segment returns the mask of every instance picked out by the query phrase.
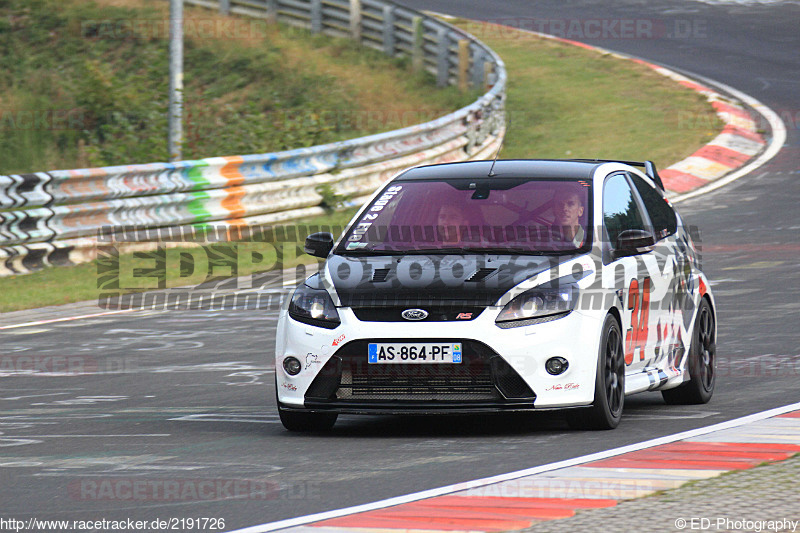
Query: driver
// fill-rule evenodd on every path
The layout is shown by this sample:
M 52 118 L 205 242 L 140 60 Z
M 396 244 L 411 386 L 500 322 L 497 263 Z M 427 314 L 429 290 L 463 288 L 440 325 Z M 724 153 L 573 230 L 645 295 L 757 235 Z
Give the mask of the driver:
M 584 207 L 579 194 L 573 191 L 562 191 L 556 193 L 553 202 L 553 208 L 555 219 L 551 231 L 551 236 L 556 242 L 571 243 L 575 248 L 579 248 L 583 244 L 585 237 L 585 233 L 584 229 L 580 223 L 580 218 L 584 212 Z
M 463 227 L 467 225 L 467 220 L 459 207 L 445 204 L 440 209 L 437 218 L 437 228 L 442 240 L 443 244 L 456 244 L 461 242 L 461 234 L 464 230 Z

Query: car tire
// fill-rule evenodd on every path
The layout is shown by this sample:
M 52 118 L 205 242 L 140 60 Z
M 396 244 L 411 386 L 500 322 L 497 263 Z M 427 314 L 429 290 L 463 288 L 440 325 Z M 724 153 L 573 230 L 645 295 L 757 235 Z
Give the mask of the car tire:
M 279 415 L 281 422 L 286 429 L 295 432 L 304 432 L 327 431 L 332 429 L 338 417 L 337 413 L 302 412 L 285 410 L 279 407 Z
M 619 425 L 624 405 L 625 370 L 624 351 L 620 326 L 615 317 L 609 314 L 604 323 L 600 341 L 595 384 L 594 400 L 591 408 L 581 409 L 575 409 L 567 412 L 567 423 L 574 429 L 606 430 L 615 428 Z
M 716 372 L 716 346 L 714 314 L 708 301 L 704 298 L 699 305 L 693 330 L 687 364 L 690 380 L 675 388 L 661 391 L 664 401 L 669 405 L 706 404 L 711 398 L 714 391 Z

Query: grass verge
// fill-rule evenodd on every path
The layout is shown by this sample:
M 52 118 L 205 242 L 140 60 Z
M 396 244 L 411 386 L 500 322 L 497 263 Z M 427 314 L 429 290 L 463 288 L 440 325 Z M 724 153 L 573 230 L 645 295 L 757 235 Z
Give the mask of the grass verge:
M 507 97 L 508 131 L 501 156 L 505 158 L 588 158 L 634 160 L 653 160 L 661 169 L 687 157 L 718 134 L 723 125 L 704 97 L 643 65 L 514 29 L 476 21 L 455 20 L 456 25 L 476 36 L 499 54 L 506 63 L 509 74 Z
M 168 90 L 168 2 L 140 0 L 0 0 L 0 174 L 165 161 L 169 159 L 166 145 Z M 436 91 L 433 76 L 411 74 L 408 62 L 393 59 L 344 39 L 334 39 L 257 19 L 223 16 L 212 10 L 186 6 L 184 21 L 184 99 L 185 131 L 184 160 L 212 156 L 271 152 L 332 142 L 408 126 L 445 114 L 471 102 L 478 95 L 460 93 L 455 87 Z
M 652 159 L 662 168 L 685 157 L 707 142 L 722 128 L 704 98 L 643 66 L 602 55 L 580 48 L 508 30 L 498 31 L 460 20 L 459 25 L 475 34 L 500 54 L 506 62 L 510 78 L 507 105 L 509 127 L 502 156 L 539 158 L 588 157 L 634 159 Z M 0 278 L 0 312 L 93 299 L 99 295 L 96 263 L 79 266 L 49 269 L 23 276 Z M 181 276 L 179 261 L 167 261 L 166 278 L 171 286 L 201 283 L 204 277 Z M 301 222 L 297 224 L 342 226 L 352 214 L 352 210 Z M 247 275 L 272 262 L 275 256 L 268 256 L 257 266 L 245 258 L 236 274 Z M 134 267 L 145 268 L 153 264 L 153 257 L 134 258 L 122 258 Z M 309 255 L 283 259 L 283 267 L 317 261 Z M 374 100 L 375 109 L 382 109 L 383 101 Z M 300 245 L 304 236 L 300 234 L 292 246 Z

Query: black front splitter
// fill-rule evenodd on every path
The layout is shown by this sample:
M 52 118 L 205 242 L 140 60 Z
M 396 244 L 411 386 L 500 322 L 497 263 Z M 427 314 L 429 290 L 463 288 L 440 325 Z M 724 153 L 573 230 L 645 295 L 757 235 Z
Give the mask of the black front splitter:
M 440 406 L 433 406 L 428 402 L 405 402 L 401 403 L 375 402 L 367 405 L 350 402 L 338 402 L 334 403 L 312 402 L 307 401 L 304 408 L 291 407 L 280 404 L 278 408 L 285 411 L 304 412 L 319 412 L 345 414 L 372 415 L 408 415 L 483 414 L 521 412 L 536 412 L 555 411 L 585 407 L 587 406 L 548 408 L 538 408 L 530 402 L 480 403 L 476 402 L 460 403 L 455 402 Z

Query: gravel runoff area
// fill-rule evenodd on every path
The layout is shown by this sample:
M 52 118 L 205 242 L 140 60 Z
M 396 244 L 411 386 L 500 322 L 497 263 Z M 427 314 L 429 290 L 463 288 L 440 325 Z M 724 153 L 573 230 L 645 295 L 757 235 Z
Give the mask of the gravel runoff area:
M 580 510 L 571 518 L 543 522 L 523 531 L 532 533 L 547 532 L 580 532 L 639 531 L 656 532 L 701 531 L 716 532 L 800 532 L 800 453 L 788 460 L 724 474 L 714 478 L 690 482 L 678 488 L 637 499 L 623 501 L 610 508 Z

